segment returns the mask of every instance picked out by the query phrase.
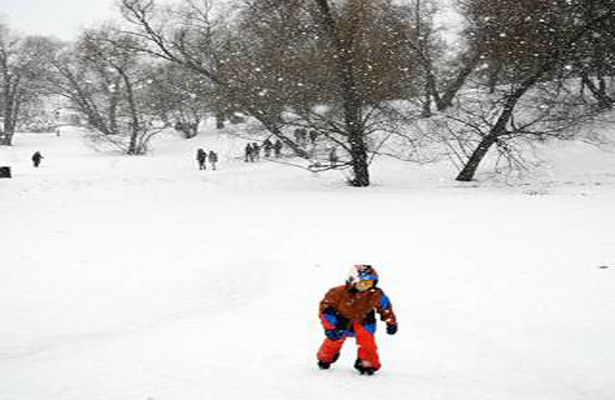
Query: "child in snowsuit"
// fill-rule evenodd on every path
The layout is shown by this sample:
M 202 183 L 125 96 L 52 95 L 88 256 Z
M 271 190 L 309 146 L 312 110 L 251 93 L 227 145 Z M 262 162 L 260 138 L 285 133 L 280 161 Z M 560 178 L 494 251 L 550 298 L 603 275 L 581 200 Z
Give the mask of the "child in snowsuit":
M 378 276 L 374 268 L 368 265 L 355 265 L 352 269 L 346 284 L 329 290 L 320 304 L 320 317 L 326 337 L 317 354 L 319 368 L 327 369 L 338 359 L 340 351 L 346 338 L 355 336 L 358 347 L 358 356 L 354 366 L 361 374 L 371 375 L 381 367 L 374 335 L 376 330 L 376 322 L 375 311 L 379 314 L 382 321 L 386 323 L 387 334 L 394 335 L 397 331 L 398 325 L 389 299 L 381 289 L 376 286 L 378 282 Z

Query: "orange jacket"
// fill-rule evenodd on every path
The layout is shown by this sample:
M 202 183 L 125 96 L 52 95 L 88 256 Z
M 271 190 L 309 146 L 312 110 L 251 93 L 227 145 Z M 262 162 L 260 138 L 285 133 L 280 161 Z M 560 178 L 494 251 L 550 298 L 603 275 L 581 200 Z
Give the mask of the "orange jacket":
M 320 318 L 325 329 L 348 329 L 355 323 L 366 324 L 375 323 L 374 310 L 379 313 L 382 321 L 389 325 L 396 324 L 396 317 L 393 311 L 391 303 L 389 299 L 381 289 L 376 287 L 361 292 L 347 285 L 343 285 L 330 289 L 320 303 Z

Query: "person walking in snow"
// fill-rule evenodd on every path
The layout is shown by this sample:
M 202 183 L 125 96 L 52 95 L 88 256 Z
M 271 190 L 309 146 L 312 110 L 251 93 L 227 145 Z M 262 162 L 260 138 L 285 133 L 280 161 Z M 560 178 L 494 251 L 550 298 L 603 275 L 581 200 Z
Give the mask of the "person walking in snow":
M 296 143 L 299 145 L 300 145 L 302 137 L 302 133 L 301 128 L 296 128 L 293 133 L 295 142 Z
M 265 157 L 268 158 L 271 156 L 271 153 L 273 146 L 272 142 L 268 138 L 264 140 L 262 148 L 263 148 Z
M 211 164 L 212 170 L 216 170 L 216 164 L 218 160 L 218 156 L 217 153 L 212 150 L 210 150 L 208 156 L 209 163 Z
M 197 151 L 196 159 L 198 163 L 199 167 L 199 170 L 206 170 L 207 152 L 201 148 L 200 147 Z
M 358 354 L 354 367 L 362 374 L 371 375 L 381 367 L 375 339 L 376 323 L 376 311 L 380 316 L 381 320 L 386 323 L 386 330 L 389 335 L 394 335 L 398 329 L 398 324 L 389 299 L 381 288 L 377 287 L 379 275 L 371 265 L 356 265 L 351 268 L 349 276 L 344 285 L 330 289 L 320 303 L 319 312 L 320 319 L 326 336 L 317 354 L 319 369 L 328 369 L 338 358 L 345 340 L 349 337 L 356 337 L 358 348 Z
M 319 134 L 317 130 L 310 130 L 309 132 L 309 136 L 311 144 L 314 145 L 315 145 L 318 138 Z
M 339 158 L 337 154 L 336 149 L 334 146 L 330 151 L 329 156 L 329 161 L 332 167 L 336 167 L 339 160 Z
M 253 161 L 259 161 L 260 159 L 260 147 L 257 142 L 253 142 L 252 145 L 252 157 Z
M 36 151 L 32 156 L 31 158 L 33 163 L 34 168 L 38 168 L 43 158 L 44 158 L 39 151 Z
M 252 162 L 253 160 L 252 151 L 252 147 L 250 143 L 247 143 L 244 151 L 245 157 L 245 162 Z
M 277 158 L 281 157 L 281 151 L 283 147 L 283 145 L 282 143 L 278 138 L 273 145 L 274 153 L 275 157 Z

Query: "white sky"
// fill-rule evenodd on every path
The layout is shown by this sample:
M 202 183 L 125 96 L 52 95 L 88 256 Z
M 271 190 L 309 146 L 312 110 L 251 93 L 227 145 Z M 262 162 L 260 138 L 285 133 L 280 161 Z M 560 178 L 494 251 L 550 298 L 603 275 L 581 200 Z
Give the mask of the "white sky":
M 26 34 L 33 34 L 52 35 L 67 40 L 75 39 L 80 28 L 96 22 L 100 22 L 120 16 L 115 0 L 0 0 L 0 18 L 8 22 L 12 30 Z
M 7 20 L 12 30 L 25 34 L 38 34 L 55 36 L 65 40 L 71 40 L 76 38 L 80 28 L 111 19 L 118 19 L 120 15 L 117 5 L 117 0 L 0 0 L 0 20 Z M 441 14 L 440 19 L 446 21 L 439 21 L 446 25 L 458 25 L 458 18 L 452 10 L 448 0 L 442 0 L 443 11 L 448 11 Z M 225 0 L 218 1 L 224 4 Z

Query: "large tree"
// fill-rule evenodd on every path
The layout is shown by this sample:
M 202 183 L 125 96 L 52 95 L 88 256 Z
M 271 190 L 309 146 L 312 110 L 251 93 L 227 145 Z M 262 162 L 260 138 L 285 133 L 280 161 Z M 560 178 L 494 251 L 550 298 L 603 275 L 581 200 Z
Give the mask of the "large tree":
M 92 131 L 99 134 L 98 138 L 112 143 L 128 154 L 135 155 L 144 153 L 151 138 L 169 125 L 169 121 L 160 106 L 159 92 L 153 89 L 155 67 L 134 50 L 136 38 L 124 34 L 110 27 L 85 30 L 78 41 L 71 45 L 48 42 L 46 60 L 53 68 L 53 73 L 47 83 L 50 92 L 63 96 L 69 101 L 72 107 L 84 115 Z
M 40 83 L 45 74 L 41 60 L 38 45 L 39 41 L 35 38 L 21 37 L 12 33 L 7 25 L 0 23 L 0 118 L 2 119 L 0 145 L 12 145 L 14 133 L 26 104 L 35 101 L 41 94 Z
M 191 70 L 212 82 L 216 87 L 220 99 L 231 107 L 250 114 L 271 134 L 283 141 L 300 157 L 310 158 L 310 153 L 292 138 L 292 128 L 314 129 L 330 138 L 335 145 L 344 148 L 349 158 L 345 164 L 352 172 L 351 184 L 355 186 L 370 185 L 368 134 L 374 131 L 379 102 L 401 97 L 404 86 L 410 77 L 399 40 L 403 37 L 390 22 L 395 19 L 391 1 L 383 0 L 351 0 L 344 2 L 290 0 L 282 3 L 270 0 L 244 1 L 232 22 L 222 25 L 209 17 L 208 9 L 189 1 L 165 16 L 152 0 L 122 0 L 122 8 L 126 19 L 136 27 L 132 33 L 150 44 L 144 51 Z M 327 112 L 315 112 L 316 108 Z
M 473 35 L 481 37 L 484 62 L 498 64 L 498 94 L 493 102 L 494 108 L 490 111 L 486 129 L 480 129 L 480 139 L 469 155 L 456 180 L 463 181 L 472 180 L 481 162 L 493 146 L 525 132 L 525 125 L 518 120 L 523 118 L 523 107 L 529 95 L 533 96 L 530 102 L 540 109 L 552 109 L 552 104 L 561 102 L 563 90 L 571 81 L 570 67 L 578 58 L 578 48 L 593 30 L 607 21 L 614 22 L 614 10 L 608 6 L 592 18 L 583 20 L 576 18 L 578 5 L 575 1 L 559 0 L 547 3 L 530 0 L 506 0 L 495 2 L 484 0 L 472 0 L 467 2 L 464 11 L 472 22 Z M 535 103 L 536 93 L 548 88 L 550 94 L 540 103 Z M 555 123 L 551 126 L 542 125 L 547 132 L 559 124 Z M 544 116 L 533 116 L 544 122 Z M 529 134 L 536 135 L 533 129 Z

